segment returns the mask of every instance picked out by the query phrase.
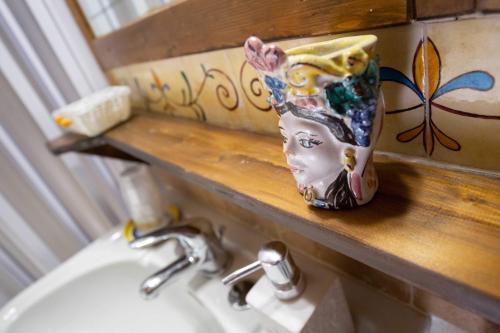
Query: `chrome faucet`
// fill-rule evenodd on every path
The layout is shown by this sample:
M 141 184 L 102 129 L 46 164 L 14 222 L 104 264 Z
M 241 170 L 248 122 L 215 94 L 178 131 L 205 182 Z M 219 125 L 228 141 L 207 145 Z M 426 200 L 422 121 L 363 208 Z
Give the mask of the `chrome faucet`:
M 140 287 L 140 294 L 146 299 L 151 299 L 158 295 L 160 288 L 165 286 L 174 276 L 190 267 L 196 268 L 203 274 L 210 276 L 216 275 L 222 272 L 227 265 L 230 259 L 230 254 L 223 249 L 220 239 L 216 236 L 211 224 L 208 220 L 201 218 L 194 218 L 187 221 L 188 223 L 181 225 L 163 228 L 140 237 L 130 243 L 131 248 L 137 249 L 155 246 L 168 240 L 174 239 L 178 241 L 183 250 L 184 254 L 172 263 L 159 271 L 146 278 Z
M 285 244 L 279 241 L 273 241 L 263 245 L 258 254 L 258 260 L 248 265 L 233 272 L 221 280 L 224 285 L 230 285 L 235 283 L 246 277 L 256 271 L 263 269 L 265 274 L 274 287 L 274 292 L 277 298 L 281 300 L 291 300 L 297 298 L 304 291 L 306 284 L 304 275 L 294 261 L 289 250 Z

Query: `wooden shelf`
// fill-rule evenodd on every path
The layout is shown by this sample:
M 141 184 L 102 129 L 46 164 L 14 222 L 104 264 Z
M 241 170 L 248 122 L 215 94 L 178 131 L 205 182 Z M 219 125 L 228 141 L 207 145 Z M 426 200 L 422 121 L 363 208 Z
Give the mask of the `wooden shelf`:
M 379 156 L 375 159 L 381 187 L 371 204 L 348 211 L 327 211 L 308 208 L 296 190 L 293 178 L 287 168 L 279 139 L 255 134 L 212 127 L 204 124 L 152 115 L 138 115 L 123 125 L 108 132 L 103 138 L 111 145 L 149 163 L 161 166 L 210 190 L 218 192 L 242 206 L 272 219 L 316 241 L 368 265 L 430 291 L 458 305 L 476 312 L 496 322 L 500 322 L 500 179 L 410 163 Z
M 52 153 L 56 155 L 60 155 L 69 152 L 75 152 L 119 159 L 144 163 L 145 162 L 131 155 L 108 144 L 105 138 L 101 136 L 93 137 L 88 137 L 84 135 L 67 132 L 60 137 L 47 143 L 47 146 Z
M 264 40 L 273 40 L 306 36 L 314 36 L 351 31 L 371 29 L 380 27 L 406 23 L 410 22 L 409 9 L 409 0 L 339 0 L 335 1 L 325 0 L 306 1 L 300 0 L 276 1 L 260 0 L 244 1 L 222 0 L 190 0 L 160 9 L 149 15 L 124 26 L 117 30 L 93 40 L 93 49 L 103 69 L 107 70 L 136 63 L 151 61 L 237 46 L 242 46 L 247 37 L 254 35 Z

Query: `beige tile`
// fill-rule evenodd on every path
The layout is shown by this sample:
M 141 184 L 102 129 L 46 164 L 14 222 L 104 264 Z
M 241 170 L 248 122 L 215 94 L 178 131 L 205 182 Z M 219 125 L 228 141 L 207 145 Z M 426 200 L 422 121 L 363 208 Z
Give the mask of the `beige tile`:
M 139 94 L 147 101 L 147 106 L 149 110 L 193 119 L 197 119 L 196 113 L 190 108 L 183 105 L 186 86 L 181 74 L 182 62 L 182 58 L 173 58 L 163 60 L 133 65 L 129 70 L 133 79 Z
M 382 134 L 376 148 L 382 151 L 387 151 L 411 155 L 426 156 L 423 147 L 423 139 L 422 135 L 417 136 L 412 140 L 405 142 L 405 137 L 402 133 L 418 126 L 424 121 L 425 109 L 423 105 L 410 111 L 402 112 L 400 111 L 423 103 L 414 91 L 402 84 L 390 81 L 382 81 L 382 90 L 384 95 L 386 110 Z M 377 51 L 380 57 L 380 66 L 389 68 L 398 71 L 406 76 L 410 81 L 414 82 L 413 67 L 413 62 L 415 51 L 422 38 L 423 32 L 423 24 L 417 23 L 411 25 L 375 30 L 366 32 L 375 34 L 378 38 Z
M 498 146 L 499 142 L 500 122 L 500 86 L 497 81 L 500 76 L 500 64 L 498 57 L 500 46 L 497 39 L 500 32 L 500 23 L 499 16 L 492 16 L 488 18 L 475 19 L 438 23 L 429 23 L 427 29 L 428 37 L 435 43 L 437 54 L 428 49 L 428 59 L 440 57 L 441 67 L 429 65 L 429 78 L 435 77 L 439 79 L 439 87 L 443 87 L 449 82 L 461 76 L 463 81 L 468 81 L 462 88 L 450 91 L 436 98 L 432 102 L 445 107 L 448 111 L 443 110 L 435 105 L 431 105 L 431 118 L 435 126 L 435 146 L 431 158 L 436 160 L 478 168 L 500 171 L 500 150 Z M 473 80 L 484 83 L 482 90 L 467 88 Z M 471 76 L 471 71 L 476 73 L 475 78 Z
M 125 84 L 127 81 L 130 75 L 128 66 L 122 66 L 124 67 L 115 68 L 107 72 L 106 75 L 110 84 L 114 85 Z
M 272 109 L 267 101 L 269 94 L 263 86 L 258 78 L 257 72 L 250 66 L 246 62 L 243 47 L 225 50 L 226 55 L 232 68 L 233 73 L 237 78 L 237 82 L 240 93 L 241 102 L 244 103 L 247 116 L 248 125 L 245 127 L 253 131 L 268 134 L 278 135 L 278 114 Z
M 257 73 L 248 65 L 243 66 L 245 60 L 243 47 L 223 50 L 129 66 L 131 81 L 137 86 L 137 82 L 148 99 L 150 109 L 165 112 L 165 104 L 151 102 L 162 98 L 159 89 L 155 89 L 155 81 L 152 75 L 153 70 L 162 83 L 168 83 L 170 90 L 166 93 L 174 105 L 173 112 L 169 107 L 167 113 L 196 118 L 192 105 L 181 107 L 190 94 L 181 70 L 190 83 L 191 96 L 197 96 L 205 75 L 201 65 L 207 70 L 212 70 L 213 77 L 207 79 L 196 103 L 203 108 L 208 122 L 226 127 L 244 129 L 267 134 L 278 134 L 277 126 L 278 118 L 274 110 L 270 109 L 267 100 L 268 94 L 257 78 Z M 413 80 L 412 67 L 413 55 L 422 36 L 422 24 L 418 23 L 413 25 L 353 33 L 349 35 L 372 33 L 379 37 L 378 52 L 381 58 L 381 65 L 394 68 Z M 405 143 L 398 141 L 397 135 L 422 123 L 424 119 L 424 108 L 421 107 L 411 111 L 387 115 L 378 149 L 412 155 L 426 155 L 423 146 L 423 135 L 419 135 L 415 139 Z M 384 81 L 383 88 L 388 112 L 402 109 L 422 103 L 414 92 L 402 84 Z M 305 44 L 317 42 L 348 35 L 341 35 L 294 39 L 277 41 L 276 44 L 285 49 Z M 217 97 L 217 89 L 221 92 L 219 84 L 227 88 L 228 97 L 224 100 L 226 106 L 237 107 L 232 111 L 227 110 Z M 212 69 L 222 70 L 223 74 Z M 235 99 L 236 94 L 238 100 L 236 106 Z
M 446 301 L 439 297 L 425 291 L 415 288 L 413 305 L 418 309 L 426 313 L 435 315 L 470 333 L 496 333 L 500 332 L 500 326 L 494 324 L 473 313 L 458 307 Z
M 129 65 L 109 70 L 106 74 L 111 85 L 112 84 L 123 84 L 128 85 L 131 89 L 131 103 L 133 108 L 147 109 L 148 105 L 144 89 L 140 84 L 137 78 L 139 67 Z
M 182 70 L 191 88 L 190 99 L 193 106 L 197 108 L 206 115 L 206 121 L 209 123 L 229 128 L 246 129 L 248 125 L 247 114 L 245 109 L 245 105 L 242 101 L 237 79 L 224 50 L 219 51 L 209 52 L 182 57 Z
M 130 66 L 123 66 L 125 67 L 116 68 L 111 70 L 107 72 L 107 76 L 110 84 L 115 85 L 128 85 L 131 89 L 131 104 L 133 108 L 146 109 L 148 108 L 148 104 L 144 94 L 143 89 L 139 86 L 139 82 L 134 76 Z

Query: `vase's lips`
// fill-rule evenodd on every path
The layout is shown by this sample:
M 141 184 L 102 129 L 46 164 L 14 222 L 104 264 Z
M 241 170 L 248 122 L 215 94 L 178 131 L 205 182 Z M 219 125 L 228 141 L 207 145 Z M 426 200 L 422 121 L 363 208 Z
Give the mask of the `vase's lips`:
M 293 173 L 299 173 L 304 172 L 304 169 L 302 167 L 291 165 L 289 163 L 289 168 L 292 172 Z

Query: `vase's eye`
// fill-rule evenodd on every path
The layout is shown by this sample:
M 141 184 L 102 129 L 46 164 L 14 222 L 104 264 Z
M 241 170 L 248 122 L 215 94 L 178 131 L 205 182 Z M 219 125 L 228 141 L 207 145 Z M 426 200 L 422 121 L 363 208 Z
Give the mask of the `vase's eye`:
M 309 149 L 319 145 L 323 143 L 322 142 L 318 140 L 310 138 L 302 138 L 298 140 L 299 144 L 303 147 Z

